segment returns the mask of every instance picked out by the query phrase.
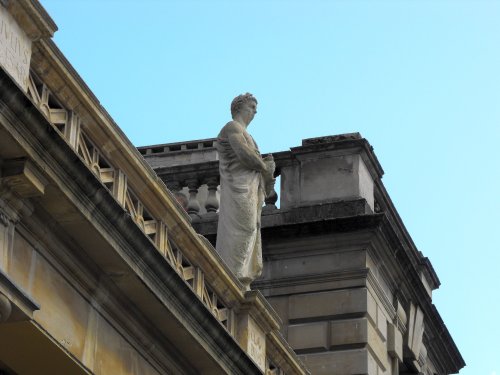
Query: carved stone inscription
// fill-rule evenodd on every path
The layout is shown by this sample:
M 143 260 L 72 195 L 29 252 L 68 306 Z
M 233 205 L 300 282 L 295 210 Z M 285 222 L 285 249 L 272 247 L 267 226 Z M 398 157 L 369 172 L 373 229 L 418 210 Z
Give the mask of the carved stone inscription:
M 31 40 L 4 7 L 0 3 L 0 64 L 15 80 L 25 91 L 27 90 L 31 52 Z
M 251 324 L 249 324 L 248 339 L 248 353 L 250 357 L 254 359 L 261 369 L 265 366 L 265 336 L 261 330 L 255 324 L 252 319 L 250 320 Z
M 237 337 L 241 346 L 260 368 L 264 371 L 265 367 L 266 347 L 266 335 L 249 314 L 244 313 L 239 317 L 238 326 L 238 333 Z

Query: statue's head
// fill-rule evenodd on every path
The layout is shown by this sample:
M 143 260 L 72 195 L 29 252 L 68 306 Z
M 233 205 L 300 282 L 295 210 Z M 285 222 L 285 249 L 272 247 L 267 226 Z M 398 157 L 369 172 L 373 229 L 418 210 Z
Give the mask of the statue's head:
M 252 120 L 255 114 L 257 113 L 256 108 L 258 103 L 256 98 L 250 93 L 245 93 L 247 94 L 242 94 L 234 98 L 231 104 L 231 114 L 233 118 L 239 117 L 248 125 Z

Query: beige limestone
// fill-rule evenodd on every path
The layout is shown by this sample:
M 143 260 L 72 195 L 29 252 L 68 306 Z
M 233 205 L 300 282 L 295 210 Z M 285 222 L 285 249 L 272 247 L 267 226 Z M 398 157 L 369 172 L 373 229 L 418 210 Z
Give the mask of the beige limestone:
M 29 75 L 31 52 L 31 40 L 3 5 L 0 2 L 0 64 L 14 79 L 22 88 L 25 91 L 27 91 Z
M 331 345 L 334 346 L 349 345 L 353 344 L 366 343 L 368 340 L 368 322 L 366 318 L 361 318 L 359 319 L 350 319 L 335 321 L 331 321 L 330 329 Z
M 249 313 L 243 313 L 238 318 L 238 330 L 237 339 L 241 346 L 254 361 L 258 365 L 260 369 L 264 371 L 266 359 L 266 336 L 264 332 L 255 321 Z
M 394 324 L 390 323 L 388 325 L 388 335 L 387 344 L 388 352 L 391 356 L 396 358 L 400 361 L 403 361 L 403 338 L 401 333 L 397 327 Z
M 292 325 L 288 328 L 288 341 L 294 350 L 315 349 L 324 350 L 328 349 L 328 322 L 317 322 L 313 323 L 308 323 Z
M 360 374 L 377 375 L 377 366 L 375 361 L 368 350 L 363 348 L 363 349 L 342 350 L 334 352 L 318 353 L 311 354 L 300 356 L 314 375 L 345 375 Z
M 373 311 L 369 297 L 369 293 L 366 288 L 360 288 L 356 289 L 352 289 L 303 294 L 291 296 L 289 302 L 289 319 L 299 319 L 312 318 L 324 316 L 331 316 L 343 314 L 358 313 L 368 313 L 372 320 L 376 319 L 376 310 Z
M 14 281 L 36 300 L 43 301 L 43 308 L 35 313 L 35 321 L 55 338 L 58 343 L 96 374 L 108 374 L 112 373 L 131 374 L 157 374 L 146 361 L 116 330 L 71 284 L 39 253 L 34 248 L 27 240 L 17 233 L 14 245 L 14 250 L 8 264 L 7 270 Z

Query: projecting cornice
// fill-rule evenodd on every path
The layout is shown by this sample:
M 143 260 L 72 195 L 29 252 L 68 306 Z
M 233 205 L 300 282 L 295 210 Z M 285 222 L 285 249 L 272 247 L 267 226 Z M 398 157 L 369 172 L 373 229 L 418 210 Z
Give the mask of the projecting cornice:
M 2 0 L 0 3 L 0 7 L 4 7 L 13 17 L 30 38 L 35 41 L 41 38 L 51 38 L 57 30 L 57 26 L 52 19 L 38 1 L 30 0 Z

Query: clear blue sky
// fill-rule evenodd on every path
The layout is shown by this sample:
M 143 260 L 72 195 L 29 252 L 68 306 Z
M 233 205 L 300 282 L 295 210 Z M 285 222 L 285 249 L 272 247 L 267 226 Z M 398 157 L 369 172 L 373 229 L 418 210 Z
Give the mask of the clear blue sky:
M 500 181 L 498 147 L 500 135 L 500 1 L 489 0 L 306 1 L 171 1 L 41 0 L 59 27 L 54 40 L 100 100 L 136 146 L 214 137 L 229 118 L 229 103 L 235 95 L 249 90 L 259 99 L 258 114 L 249 129 L 264 152 L 285 150 L 300 143 L 303 138 L 358 131 L 371 142 L 386 173 L 383 180 L 416 245 L 432 262 L 443 285 L 434 293 L 434 301 L 468 365 L 460 375 L 500 375 L 500 296 L 499 283 Z

